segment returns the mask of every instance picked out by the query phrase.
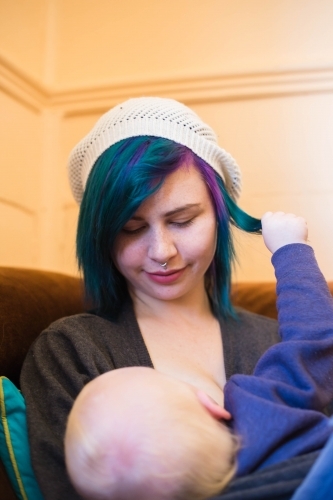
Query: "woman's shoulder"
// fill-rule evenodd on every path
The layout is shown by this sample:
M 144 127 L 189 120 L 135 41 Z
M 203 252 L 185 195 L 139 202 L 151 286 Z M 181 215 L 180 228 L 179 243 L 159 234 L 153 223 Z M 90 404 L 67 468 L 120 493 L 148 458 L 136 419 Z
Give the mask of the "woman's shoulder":
M 272 318 L 248 311 L 239 307 L 235 307 L 236 314 L 234 318 L 229 318 L 224 321 L 225 327 L 231 332 L 233 336 L 240 335 L 243 337 L 254 337 L 259 340 L 262 337 L 266 341 L 268 337 L 273 344 L 278 342 L 281 340 L 278 332 L 279 328 L 278 321 Z
M 64 317 L 63 317 L 52 322 L 41 334 L 48 334 L 52 332 L 71 332 L 78 333 L 82 328 L 85 330 L 95 329 L 97 326 L 100 327 L 109 329 L 116 328 L 116 323 L 106 319 L 94 313 L 88 312 L 78 314 Z
M 113 320 L 107 315 L 101 315 L 88 312 L 62 318 L 50 324 L 37 338 L 31 347 L 28 354 L 27 359 L 41 359 L 44 365 L 47 361 L 51 365 L 57 360 L 64 359 L 73 364 L 88 366 L 96 363 L 100 368 L 103 364 L 103 371 L 116 367 L 144 364 L 148 363 L 147 356 L 141 359 L 140 354 L 144 351 L 142 347 L 143 341 L 132 310 L 124 307 L 120 312 L 118 318 Z
M 248 342 L 252 345 L 252 350 L 256 348 L 259 353 L 260 350 L 260 356 L 271 346 L 281 341 L 281 338 L 279 334 L 279 325 L 277 320 L 258 314 L 241 309 L 237 309 L 238 317 L 238 324 L 239 334 L 242 338 L 244 343 Z
M 88 361 L 97 354 L 106 353 L 112 349 L 117 343 L 117 330 L 114 324 L 96 315 L 88 313 L 83 313 L 61 318 L 53 322 L 44 330 L 39 335 L 31 346 L 26 358 L 26 362 L 31 360 L 52 366 L 62 359 L 70 363 L 80 363 Z
M 35 342 L 44 342 L 48 340 L 57 340 L 66 339 L 73 342 L 83 342 L 92 341 L 96 339 L 110 336 L 111 331 L 117 333 L 117 324 L 95 314 L 89 313 L 82 313 L 61 318 L 53 322 L 44 330 L 40 333 Z
M 236 373 L 251 374 L 256 364 L 263 353 L 273 345 L 281 341 L 278 331 L 279 327 L 278 322 L 274 319 L 253 313 L 240 308 L 236 308 L 237 317 L 222 321 L 221 326 L 225 356 L 227 378 Z
M 100 314 L 95 311 L 90 311 L 65 317 L 58 319 L 52 323 L 42 332 L 40 336 L 64 335 L 73 338 L 81 339 L 82 338 L 101 338 L 105 336 L 109 339 L 111 334 L 116 337 L 118 333 L 123 336 L 126 335 L 126 331 L 136 324 L 132 309 L 125 305 L 120 311 L 117 318 L 112 318 L 107 314 Z
M 275 319 L 259 314 L 251 312 L 240 307 L 235 308 L 240 323 L 248 325 L 252 325 L 258 327 L 269 327 L 273 331 L 278 331 L 278 321 Z

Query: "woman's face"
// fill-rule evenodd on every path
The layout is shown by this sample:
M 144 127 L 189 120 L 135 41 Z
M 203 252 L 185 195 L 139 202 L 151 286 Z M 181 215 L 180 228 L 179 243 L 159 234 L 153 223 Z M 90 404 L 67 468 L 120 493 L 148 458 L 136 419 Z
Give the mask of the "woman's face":
M 135 214 L 125 225 L 116 239 L 114 253 L 114 262 L 126 280 L 131 294 L 137 297 L 150 297 L 162 300 L 175 300 L 194 292 L 199 287 L 204 288 L 204 276 L 214 256 L 216 245 L 216 219 L 214 209 L 206 186 L 198 170 L 193 166 L 185 167 L 177 170 L 168 176 L 159 191 L 144 201 Z M 166 270 L 160 266 L 167 262 Z

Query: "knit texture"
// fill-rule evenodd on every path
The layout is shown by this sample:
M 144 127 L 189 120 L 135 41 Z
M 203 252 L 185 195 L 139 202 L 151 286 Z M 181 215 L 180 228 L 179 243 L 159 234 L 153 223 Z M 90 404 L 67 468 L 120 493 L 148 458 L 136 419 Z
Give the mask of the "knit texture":
M 91 170 L 99 156 L 112 145 L 124 139 L 139 136 L 152 136 L 164 138 L 171 140 L 187 147 L 212 167 L 222 178 L 231 197 L 235 200 L 239 197 L 241 186 L 241 177 L 239 167 L 231 155 L 217 145 L 217 139 L 213 130 L 206 124 L 189 108 L 175 100 L 155 97 L 142 97 L 128 100 L 111 109 L 101 117 L 93 128 L 77 145 L 72 151 L 69 160 L 69 178 L 72 191 L 77 203 L 81 202 L 86 183 Z

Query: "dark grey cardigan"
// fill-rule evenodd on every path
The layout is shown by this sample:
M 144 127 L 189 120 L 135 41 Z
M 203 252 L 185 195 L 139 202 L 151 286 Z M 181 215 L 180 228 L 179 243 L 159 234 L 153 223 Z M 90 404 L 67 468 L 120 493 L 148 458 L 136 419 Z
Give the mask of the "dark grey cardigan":
M 65 470 L 63 444 L 66 421 L 74 400 L 85 384 L 97 376 L 114 369 L 131 366 L 142 366 L 153 367 L 150 357 L 137 323 L 131 303 L 126 303 L 123 308 L 117 322 L 89 313 L 68 317 L 57 321 L 41 334 L 32 346 L 24 363 L 21 375 L 21 388 L 27 404 L 27 414 L 33 466 L 45 500 L 75 500 L 79 498 L 70 484 Z M 238 320 L 220 320 L 227 380 L 234 373 L 250 374 L 259 358 L 270 346 L 279 341 L 277 321 L 240 310 Z

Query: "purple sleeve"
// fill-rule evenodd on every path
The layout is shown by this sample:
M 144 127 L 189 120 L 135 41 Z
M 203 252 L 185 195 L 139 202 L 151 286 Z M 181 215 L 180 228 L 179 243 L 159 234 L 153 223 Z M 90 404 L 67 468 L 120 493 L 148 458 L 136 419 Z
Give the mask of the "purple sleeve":
M 238 455 L 238 476 L 292 457 L 321 448 L 331 432 L 327 417 L 320 413 L 333 398 L 333 301 L 325 280 L 317 265 L 312 248 L 303 244 L 295 244 L 282 247 L 273 255 L 272 260 L 277 280 L 277 302 L 280 331 L 282 342 L 271 347 L 260 359 L 252 375 L 233 375 L 225 386 L 225 407 L 233 416 L 232 426 L 234 431 L 240 438 L 240 449 Z

